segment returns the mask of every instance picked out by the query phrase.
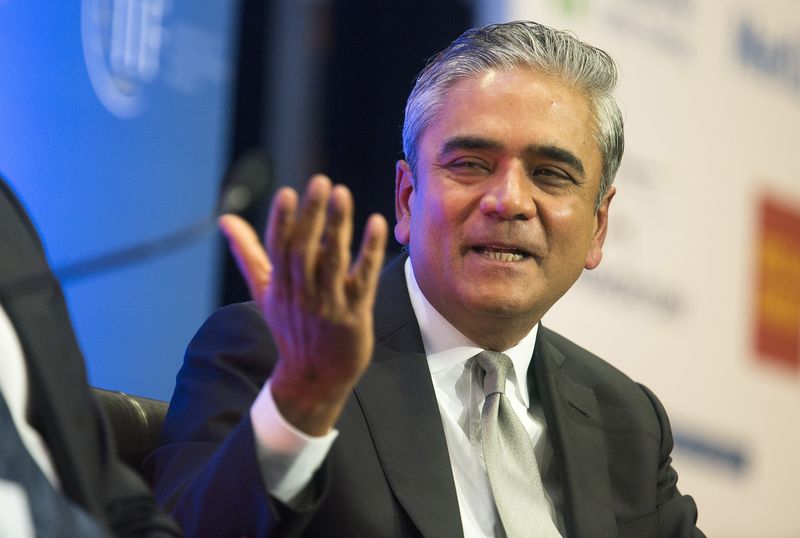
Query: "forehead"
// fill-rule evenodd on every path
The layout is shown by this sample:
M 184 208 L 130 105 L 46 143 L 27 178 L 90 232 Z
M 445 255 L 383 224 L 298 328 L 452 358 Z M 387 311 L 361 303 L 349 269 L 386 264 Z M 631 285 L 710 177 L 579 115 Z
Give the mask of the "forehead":
M 584 92 L 565 83 L 561 78 L 530 68 L 514 69 L 492 69 L 460 80 L 445 90 L 438 109 L 420 139 L 420 153 L 429 153 L 449 138 L 461 136 L 474 136 L 491 139 L 510 149 L 539 145 L 562 147 L 591 161 L 600 160 L 600 152 L 594 136 L 596 124 L 589 99 Z

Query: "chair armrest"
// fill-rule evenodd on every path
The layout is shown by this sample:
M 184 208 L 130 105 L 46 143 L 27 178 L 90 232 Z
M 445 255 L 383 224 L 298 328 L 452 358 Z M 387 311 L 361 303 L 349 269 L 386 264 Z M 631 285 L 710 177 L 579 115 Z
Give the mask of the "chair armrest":
M 130 395 L 119 391 L 112 391 L 96 388 L 92 388 L 93 392 L 108 419 L 120 458 L 130 466 L 139 471 L 143 459 L 158 446 L 163 422 L 168 408 L 168 402 Z

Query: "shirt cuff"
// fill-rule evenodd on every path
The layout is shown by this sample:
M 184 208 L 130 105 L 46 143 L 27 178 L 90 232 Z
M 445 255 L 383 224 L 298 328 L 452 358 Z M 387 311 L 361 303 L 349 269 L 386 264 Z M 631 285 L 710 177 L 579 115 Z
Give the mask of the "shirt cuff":
M 338 434 L 338 430 L 334 429 L 324 436 L 317 437 L 308 435 L 289 424 L 283 417 L 277 407 L 271 392 L 271 379 L 267 381 L 250 409 L 250 417 L 256 441 L 256 452 L 262 477 L 268 493 L 291 508 L 295 499 L 299 501 L 304 489 L 310 484 L 314 473 L 320 468 Z

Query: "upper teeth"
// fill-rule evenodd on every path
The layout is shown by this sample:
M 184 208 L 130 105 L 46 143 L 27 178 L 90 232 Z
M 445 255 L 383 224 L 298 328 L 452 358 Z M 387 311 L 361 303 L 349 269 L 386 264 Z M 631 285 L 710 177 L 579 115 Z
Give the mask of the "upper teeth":
M 518 261 L 524 259 L 522 254 L 504 251 L 499 251 L 488 248 L 483 250 L 484 254 L 496 260 L 505 262 Z

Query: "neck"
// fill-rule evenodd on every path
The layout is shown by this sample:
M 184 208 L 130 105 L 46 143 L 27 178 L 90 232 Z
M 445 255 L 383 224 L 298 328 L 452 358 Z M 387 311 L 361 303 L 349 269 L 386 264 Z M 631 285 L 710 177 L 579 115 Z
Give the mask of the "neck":
M 508 350 L 517 344 L 531 331 L 538 321 L 524 320 L 516 320 L 504 318 L 495 318 L 476 320 L 452 320 L 445 317 L 452 325 L 471 340 L 484 349 L 501 352 Z

